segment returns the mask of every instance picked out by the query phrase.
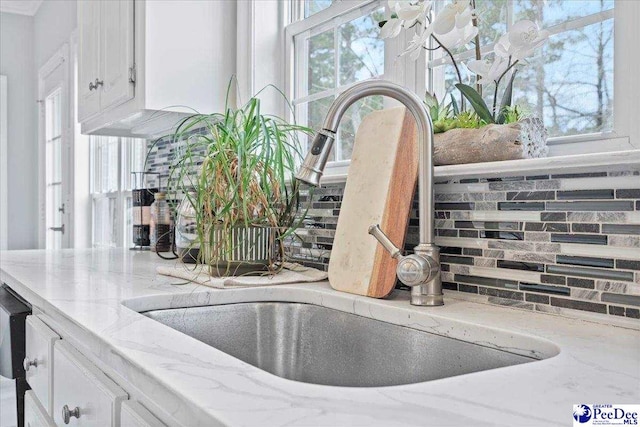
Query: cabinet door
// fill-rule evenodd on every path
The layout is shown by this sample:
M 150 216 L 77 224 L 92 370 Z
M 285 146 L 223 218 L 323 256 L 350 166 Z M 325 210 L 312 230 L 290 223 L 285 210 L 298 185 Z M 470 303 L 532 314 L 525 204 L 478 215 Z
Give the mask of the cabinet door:
M 56 427 L 53 421 L 37 398 L 33 391 L 26 391 L 24 401 L 25 405 L 24 418 L 24 427 Z
M 102 372 L 68 344 L 63 341 L 57 341 L 54 346 L 54 380 L 53 397 L 54 403 L 53 418 L 57 425 L 85 426 L 105 427 L 110 426 L 115 427 L 119 425 L 120 415 L 120 408 L 122 401 L 127 399 L 127 394 Z
M 166 426 L 156 418 L 145 408 L 137 402 L 129 400 L 130 401 L 123 402 L 122 406 L 121 423 L 121 427 L 162 427 Z
M 134 84 L 130 80 L 130 69 L 134 63 L 134 0 L 110 0 L 102 2 L 101 22 L 102 26 L 102 45 L 101 78 L 103 82 L 101 97 L 101 112 L 133 98 L 134 94 Z
M 99 87 L 95 87 L 96 80 L 100 81 L 100 26 L 101 2 L 97 0 L 79 0 L 77 5 L 78 11 L 78 31 L 79 35 L 78 44 L 78 120 L 82 121 L 87 118 L 96 114 L 100 111 L 100 91 Z
M 25 356 L 24 366 L 26 371 L 26 379 L 33 391 L 48 413 L 52 414 L 52 398 L 53 376 L 52 363 L 54 342 L 61 338 L 39 319 L 32 315 L 27 317 L 25 328 L 26 329 Z

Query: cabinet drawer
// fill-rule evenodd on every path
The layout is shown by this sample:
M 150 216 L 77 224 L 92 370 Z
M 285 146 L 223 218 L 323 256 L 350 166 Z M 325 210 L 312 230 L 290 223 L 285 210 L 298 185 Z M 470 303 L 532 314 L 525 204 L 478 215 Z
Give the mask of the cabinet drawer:
M 55 341 L 60 340 L 60 337 L 35 315 L 27 316 L 25 331 L 26 329 L 25 355 L 24 366 L 26 373 L 26 379 L 38 399 L 48 414 L 52 414 L 52 398 L 53 376 L 52 364 L 53 358 L 53 346 Z
M 59 341 L 54 344 L 54 359 L 53 416 L 54 420 L 59 427 L 68 424 L 74 426 L 97 426 L 104 427 L 108 426 L 117 427 L 120 423 L 120 409 L 122 401 L 127 400 L 127 395 L 123 390 L 76 350 L 65 342 Z
M 165 425 L 156 418 L 145 408 L 137 402 L 133 401 L 126 401 L 122 403 L 121 427 L 165 427 Z
M 24 400 L 25 404 L 24 421 L 25 427 L 55 427 L 53 420 L 49 415 L 32 390 L 26 391 Z

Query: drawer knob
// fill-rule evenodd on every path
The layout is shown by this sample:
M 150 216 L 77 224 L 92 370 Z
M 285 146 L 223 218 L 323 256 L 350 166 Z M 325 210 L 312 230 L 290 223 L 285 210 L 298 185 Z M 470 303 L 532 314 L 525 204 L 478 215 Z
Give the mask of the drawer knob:
M 80 418 L 80 408 L 76 407 L 72 410 L 69 409 L 68 405 L 64 405 L 62 409 L 62 416 L 64 424 L 69 424 L 71 417 Z
M 27 357 L 25 357 L 25 359 L 23 361 L 23 367 L 26 373 L 29 369 L 31 366 L 36 367 L 38 366 L 37 359 L 31 360 Z

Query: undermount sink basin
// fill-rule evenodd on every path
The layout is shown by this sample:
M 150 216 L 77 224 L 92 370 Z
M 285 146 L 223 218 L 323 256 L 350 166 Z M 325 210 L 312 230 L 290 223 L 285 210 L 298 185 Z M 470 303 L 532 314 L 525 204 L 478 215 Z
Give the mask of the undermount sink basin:
M 223 305 L 147 311 L 146 316 L 252 365 L 282 378 L 314 384 L 354 387 L 374 387 L 398 385 L 422 382 L 535 361 L 536 359 L 376 320 L 320 306 L 298 303 L 268 302 L 253 302 Z

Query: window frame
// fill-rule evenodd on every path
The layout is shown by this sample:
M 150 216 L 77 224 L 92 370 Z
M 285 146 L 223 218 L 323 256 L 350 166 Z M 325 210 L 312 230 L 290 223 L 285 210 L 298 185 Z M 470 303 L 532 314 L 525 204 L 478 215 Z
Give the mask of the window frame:
M 636 119 L 634 99 L 640 99 L 640 86 L 636 81 L 634 70 L 640 69 L 640 56 L 627 54 L 637 48 L 637 41 L 640 37 L 640 27 L 636 25 L 640 17 L 640 2 L 616 1 L 613 11 L 599 12 L 605 14 L 613 14 L 614 24 L 614 121 L 613 130 L 609 132 L 552 138 L 549 142 L 549 157 L 633 150 L 640 150 L 640 121 Z M 347 1 L 339 1 L 305 19 L 293 20 L 302 14 L 304 9 L 303 0 L 291 0 L 286 14 L 289 18 L 286 22 L 290 22 L 285 28 L 285 53 L 284 57 L 285 69 L 285 92 L 291 100 L 295 94 L 296 81 L 294 36 L 330 21 L 343 14 L 375 2 L 377 0 Z M 426 55 L 421 55 L 417 61 L 413 61 L 407 57 L 398 57 L 411 38 L 409 31 L 403 31 L 398 37 L 385 40 L 385 79 L 395 82 L 417 93 L 423 93 L 436 76 L 427 67 Z M 345 178 L 350 160 L 346 160 L 337 165 L 328 164 L 322 182 L 340 181 Z M 569 22 L 577 25 L 594 16 L 590 15 Z M 557 31 L 567 23 L 561 23 L 549 28 Z M 295 119 L 292 113 L 290 120 Z
M 146 152 L 147 140 L 136 140 L 135 138 L 117 137 L 90 136 L 90 184 L 92 225 L 91 230 L 91 247 L 133 247 L 132 234 L 129 215 L 127 208 L 133 196 L 133 188 L 134 182 L 130 174 L 135 171 L 131 170 L 131 160 L 137 143 L 142 143 Z M 113 171 L 117 179 L 116 189 L 108 189 L 104 191 L 97 187 L 96 181 L 101 175 L 102 162 L 97 159 L 96 148 L 99 138 L 115 138 L 117 146 L 117 171 Z M 114 219 L 113 226 L 116 231 L 114 244 L 96 243 L 97 224 L 96 217 L 96 204 L 104 200 L 114 200 L 116 214 Z
M 298 97 L 296 95 L 306 90 L 305 81 L 294 76 L 306 73 L 306 59 L 295 63 L 295 55 L 305 51 L 302 42 L 296 46 L 296 39 L 304 40 L 321 33 L 368 14 L 380 8 L 388 9 L 385 0 L 355 0 L 337 1 L 330 6 L 306 18 L 302 18 L 304 11 L 304 0 L 292 0 L 290 4 L 289 12 L 292 22 L 285 27 L 285 94 L 294 107 L 300 104 L 307 104 L 312 101 L 332 96 L 337 96 L 355 83 L 341 85 L 336 80 L 336 87 L 309 95 Z M 351 159 L 327 162 L 324 176 L 338 176 L 346 174 Z M 389 61 L 385 60 L 384 72 L 381 78 L 394 81 L 393 77 L 389 75 L 390 69 L 388 65 Z M 305 110 L 290 113 L 289 120 L 296 120 Z M 393 53 L 388 47 L 389 41 L 385 39 L 384 46 L 385 57 Z

